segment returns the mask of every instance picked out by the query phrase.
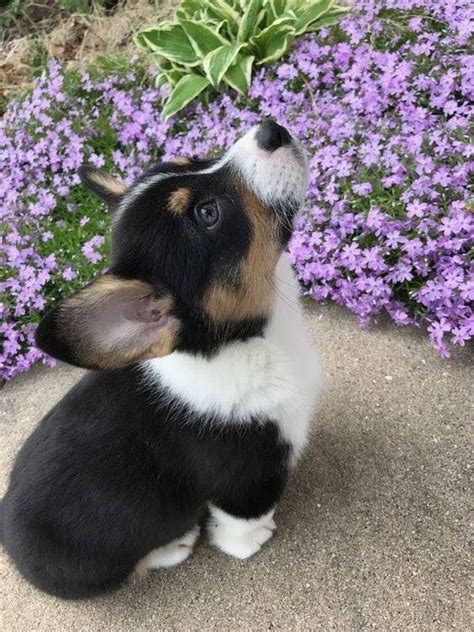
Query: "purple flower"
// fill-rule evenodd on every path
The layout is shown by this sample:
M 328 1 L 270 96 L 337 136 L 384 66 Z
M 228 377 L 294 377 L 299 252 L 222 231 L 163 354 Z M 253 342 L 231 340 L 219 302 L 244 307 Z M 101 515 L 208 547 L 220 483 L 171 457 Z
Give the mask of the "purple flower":
M 472 246 L 474 242 L 473 204 L 469 188 L 474 172 L 474 147 L 469 132 L 474 94 L 474 71 L 468 43 L 473 27 L 474 5 L 466 0 L 360 0 L 340 25 L 337 40 L 329 28 L 298 39 L 290 55 L 278 65 L 258 69 L 253 78 L 248 101 L 231 92 L 213 97 L 209 104 L 194 104 L 178 119 L 164 122 L 160 115 L 161 92 L 142 83 L 133 71 L 96 78 L 85 72 L 71 83 L 57 62 L 53 62 L 24 99 L 11 101 L 0 123 L 0 218 L 7 229 L 0 242 L 1 283 L 0 332 L 4 341 L 0 353 L 0 376 L 8 380 L 37 361 L 52 362 L 34 347 L 34 322 L 59 297 L 54 293 L 67 282 L 75 289 L 82 265 L 99 273 L 103 267 L 105 220 L 101 222 L 81 201 L 85 191 L 79 189 L 78 167 L 85 161 L 99 166 L 108 164 L 129 184 L 157 158 L 167 160 L 180 155 L 203 156 L 223 150 L 264 115 L 276 118 L 302 140 L 311 156 L 307 202 L 288 250 L 305 294 L 316 300 L 332 300 L 355 312 L 362 326 L 368 326 L 377 314 L 386 311 L 397 325 L 426 325 L 431 342 L 441 355 L 448 355 L 450 343 L 463 345 L 474 336 Z M 387 8 L 403 29 L 387 28 Z M 50 248 L 62 230 L 65 234 L 64 248 Z
M 410 218 L 416 218 L 414 217 L 422 218 L 425 213 L 427 208 L 427 204 L 419 201 L 419 199 L 407 204 L 407 216 Z
M 70 266 L 64 268 L 62 275 L 65 280 L 70 281 L 76 278 L 76 273 Z
M 372 185 L 368 182 L 362 182 L 364 183 L 360 183 L 352 185 L 352 190 L 355 194 L 365 196 L 363 195 L 368 195 L 372 190 Z
M 84 244 L 81 250 L 86 259 L 92 263 L 98 263 L 103 257 L 101 253 L 97 252 L 96 248 L 102 245 L 105 240 L 103 236 L 95 236 Z

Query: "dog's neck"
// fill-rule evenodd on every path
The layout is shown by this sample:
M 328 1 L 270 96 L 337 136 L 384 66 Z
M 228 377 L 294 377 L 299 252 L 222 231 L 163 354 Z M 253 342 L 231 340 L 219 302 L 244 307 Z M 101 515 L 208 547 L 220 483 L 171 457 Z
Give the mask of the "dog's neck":
M 276 298 L 273 312 L 261 335 L 227 344 L 210 357 L 182 352 L 174 352 L 168 356 L 143 363 L 142 368 L 148 381 L 148 388 L 154 389 L 163 404 L 169 404 L 170 410 L 175 411 L 185 406 L 192 413 L 189 417 L 199 423 L 219 425 L 273 422 L 277 425 L 281 436 L 292 448 L 292 462 L 296 461 L 307 440 L 309 424 L 322 381 L 319 359 L 306 335 L 302 314 L 298 301 L 298 286 L 286 256 L 282 256 L 275 273 Z
M 233 341 L 223 346 L 210 357 L 199 354 L 177 351 L 167 356 L 144 362 L 142 366 L 148 379 L 163 386 L 172 398 L 176 398 L 192 407 L 194 411 L 206 414 L 213 413 L 227 417 L 236 415 L 242 418 L 252 416 L 265 408 L 268 401 L 268 389 L 272 389 L 272 398 L 275 402 L 275 387 L 280 383 L 283 397 L 287 395 L 286 384 L 281 383 L 294 368 L 290 365 L 301 350 L 296 342 L 299 331 L 303 334 L 304 328 L 298 303 L 298 287 L 286 255 L 282 255 L 275 271 L 275 281 L 276 293 L 273 313 L 261 333 L 242 341 Z

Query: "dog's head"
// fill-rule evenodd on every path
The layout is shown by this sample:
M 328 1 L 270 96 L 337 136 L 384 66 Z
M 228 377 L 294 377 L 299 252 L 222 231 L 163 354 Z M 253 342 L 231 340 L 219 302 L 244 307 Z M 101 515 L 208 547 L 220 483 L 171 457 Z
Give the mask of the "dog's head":
M 224 342 L 260 334 L 271 311 L 274 299 L 274 272 L 277 261 L 291 234 L 294 219 L 303 202 L 307 183 L 307 167 L 303 150 L 287 130 L 270 120 L 254 127 L 219 159 L 212 161 L 178 161 L 160 164 L 147 172 L 128 189 L 112 176 L 87 168 L 81 171 L 82 182 L 104 199 L 113 212 L 112 255 L 110 271 L 63 302 L 43 319 L 37 331 L 37 343 L 45 352 L 67 362 L 89 368 L 112 369 L 169 353 L 176 349 L 197 353 L 212 353 Z

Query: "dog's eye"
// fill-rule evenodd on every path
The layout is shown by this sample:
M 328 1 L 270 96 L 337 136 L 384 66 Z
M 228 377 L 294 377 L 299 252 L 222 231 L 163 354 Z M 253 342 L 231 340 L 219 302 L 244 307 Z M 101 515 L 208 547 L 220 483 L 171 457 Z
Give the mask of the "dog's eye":
M 215 202 L 208 202 L 196 207 L 195 212 L 197 219 L 202 223 L 209 229 L 215 227 L 219 220 L 220 216 L 219 208 Z

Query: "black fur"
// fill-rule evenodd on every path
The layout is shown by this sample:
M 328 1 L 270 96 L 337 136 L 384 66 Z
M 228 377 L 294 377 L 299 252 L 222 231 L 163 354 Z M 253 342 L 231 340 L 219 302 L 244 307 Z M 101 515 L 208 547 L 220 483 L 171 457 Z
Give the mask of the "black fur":
M 92 372 L 86 375 L 44 419 L 20 451 L 11 475 L 10 487 L 3 501 L 4 545 L 23 575 L 38 588 L 64 598 L 85 598 L 118 587 L 133 570 L 138 561 L 152 550 L 184 534 L 201 519 L 210 500 L 230 513 L 243 517 L 258 516 L 269 510 L 279 499 L 286 479 L 288 447 L 280 441 L 276 427 L 268 420 L 256 419 L 245 427 L 228 424 L 210 424 L 176 403 L 172 407 L 156 396 L 156 390 L 146 386 L 141 373 L 133 368 L 112 372 Z
M 66 598 L 84 598 L 118 587 L 148 552 L 185 534 L 201 519 L 210 501 L 237 517 L 257 517 L 268 511 L 279 499 L 286 479 L 289 450 L 271 419 L 254 419 L 246 424 L 219 423 L 198 416 L 155 384 L 148 386 L 142 370 L 133 365 L 117 370 L 94 371 L 87 374 L 42 421 L 19 452 L 0 512 L 3 544 L 22 574 L 39 589 Z M 137 199 L 129 194 L 113 199 L 116 214 L 110 272 L 114 277 L 146 283 L 154 297 L 167 293 L 174 299 L 171 317 L 182 323 L 173 348 L 193 354 L 213 355 L 226 342 L 263 335 L 267 315 L 215 323 L 202 308 L 202 298 L 212 282 L 220 281 L 230 287 L 238 287 L 240 270 L 252 238 L 252 226 L 245 212 L 241 192 L 226 167 L 211 175 L 190 176 L 185 174 L 210 165 L 210 161 L 188 165 L 162 164 L 147 172 L 130 191 L 160 172 L 176 174 L 148 188 Z M 41 349 L 71 363 L 86 366 L 75 329 L 64 335 L 64 310 L 61 305 L 43 319 L 36 338 Z M 217 230 L 202 229 L 193 210 L 208 199 L 218 204 L 222 218 Z M 187 212 L 173 213 L 166 207 L 170 194 L 181 186 L 192 192 Z M 281 249 L 290 234 L 281 235 Z M 92 175 L 86 170 L 82 174 L 85 181 Z
M 237 279 L 240 261 L 245 257 L 251 236 L 251 230 L 248 220 L 242 210 L 242 200 L 239 191 L 231 182 L 227 170 L 223 169 L 220 173 L 191 177 L 180 174 L 175 178 L 170 178 L 150 189 L 129 207 L 126 214 L 115 228 L 113 241 L 111 271 L 121 277 L 141 279 L 162 291 L 163 285 L 170 291 L 176 301 L 175 312 L 183 325 L 177 346 L 178 350 L 209 355 L 216 351 L 222 343 L 235 339 L 242 339 L 261 334 L 266 321 L 262 319 L 220 323 L 213 323 L 201 310 L 199 304 L 211 281 L 221 279 L 229 283 Z M 206 232 L 197 224 L 192 212 L 196 205 L 210 199 L 219 201 L 220 211 L 225 220 L 218 232 Z M 184 187 L 192 191 L 193 196 L 189 212 L 181 216 L 171 214 L 157 205 L 157 198 L 166 201 L 170 193 L 180 187 Z M 148 175 L 175 170 L 175 166 L 169 163 L 149 171 Z M 210 164 L 206 162 L 193 167 L 205 168 Z M 179 171 L 183 170 L 185 166 L 179 165 Z M 144 180 L 143 176 L 136 184 Z

